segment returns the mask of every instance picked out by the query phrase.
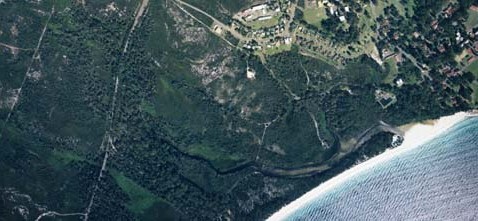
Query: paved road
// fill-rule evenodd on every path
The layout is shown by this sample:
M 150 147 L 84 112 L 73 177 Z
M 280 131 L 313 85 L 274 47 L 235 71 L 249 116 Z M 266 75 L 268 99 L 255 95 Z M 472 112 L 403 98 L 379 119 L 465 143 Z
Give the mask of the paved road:
M 214 23 L 223 29 L 228 31 L 236 38 L 240 40 L 245 41 L 252 40 L 252 38 L 248 38 L 240 34 L 240 33 L 233 29 L 229 26 L 223 23 L 208 13 L 188 3 L 181 0 L 175 0 L 177 3 L 187 7 L 196 11 L 206 16 L 212 20 L 214 21 Z
M 202 14 L 213 20 L 214 23 L 223 29 L 229 31 L 232 35 L 232 36 L 241 41 L 250 41 L 254 40 L 259 43 L 269 42 L 271 38 L 272 40 L 273 38 L 278 37 L 276 36 L 269 38 L 254 38 L 245 36 L 233 29 L 229 26 L 220 21 L 213 16 L 199 8 L 195 6 L 181 0 L 173 0 L 177 3 L 181 5 L 185 6 Z M 292 23 L 296 8 L 296 4 L 292 4 L 290 8 L 289 7 L 289 12 L 288 14 L 290 18 L 286 23 L 285 25 L 284 32 L 279 35 L 277 36 L 285 37 L 290 37 L 290 33 L 289 28 L 291 23 Z

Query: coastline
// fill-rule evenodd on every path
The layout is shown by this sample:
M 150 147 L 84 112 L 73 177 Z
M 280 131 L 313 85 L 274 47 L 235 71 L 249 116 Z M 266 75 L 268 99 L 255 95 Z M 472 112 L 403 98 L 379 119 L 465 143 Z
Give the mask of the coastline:
M 453 115 L 445 116 L 435 120 L 429 120 L 421 122 L 408 124 L 400 126 L 400 130 L 404 131 L 404 142 L 399 146 L 395 148 L 386 150 L 385 152 L 351 168 L 346 170 L 338 175 L 314 188 L 297 199 L 286 205 L 270 216 L 266 221 L 275 221 L 284 220 L 294 213 L 296 211 L 314 200 L 319 196 L 325 193 L 360 173 L 364 172 L 373 167 L 389 160 L 401 154 L 418 147 L 434 139 L 453 126 L 472 116 L 477 116 L 478 112 L 476 111 L 464 112 L 458 112 Z

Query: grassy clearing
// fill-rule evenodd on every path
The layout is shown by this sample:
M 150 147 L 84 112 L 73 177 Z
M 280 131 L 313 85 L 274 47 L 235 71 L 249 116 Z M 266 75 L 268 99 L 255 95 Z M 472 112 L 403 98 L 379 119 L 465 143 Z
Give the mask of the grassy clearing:
M 478 81 L 474 81 L 472 85 L 471 86 L 473 90 L 472 99 L 473 104 L 476 105 L 478 104 Z
M 413 12 L 414 5 L 415 5 L 413 0 L 407 0 L 407 3 L 402 5 L 401 0 L 393 0 L 388 4 L 386 6 L 390 5 L 394 5 L 397 9 L 400 15 L 406 17 L 406 12 L 407 10 L 411 18 L 411 15 L 412 17 L 414 13 Z
M 241 157 L 233 153 L 225 153 L 222 148 L 212 147 L 210 145 L 200 144 L 194 144 L 189 147 L 188 153 L 192 155 L 198 156 L 206 159 L 212 162 L 212 163 L 220 168 L 226 168 L 230 167 L 243 160 Z
M 465 58 L 467 55 L 468 54 L 466 50 L 463 50 L 461 54 L 455 56 L 454 60 L 458 63 L 462 62 Z
M 114 170 L 110 170 L 111 174 L 117 183 L 120 187 L 130 198 L 130 202 L 126 205 L 129 210 L 135 213 L 141 214 L 150 207 L 157 202 L 162 202 L 164 201 L 157 197 L 149 191 L 136 183 L 136 182 L 123 175 L 123 173 Z
M 141 103 L 140 109 L 145 112 L 149 114 L 154 117 L 157 117 L 157 113 L 155 108 L 153 104 L 152 103 L 145 100 L 144 99 Z
M 304 12 L 304 19 L 307 23 L 315 26 L 319 28 L 321 28 L 321 24 L 322 20 L 328 19 L 324 8 L 306 8 L 308 9 L 304 9 L 303 14 Z
M 248 25 L 250 25 L 252 29 L 258 29 L 270 27 L 274 26 L 278 24 L 279 24 L 279 18 L 278 16 L 274 16 L 270 19 L 259 21 L 258 20 L 256 21 L 249 22 Z
M 292 46 L 291 44 L 288 45 L 284 44 L 279 46 L 274 46 L 270 48 L 267 48 L 262 51 L 263 54 L 268 55 L 272 55 L 280 53 L 286 51 L 290 51 Z
M 66 7 L 70 7 L 72 2 L 71 0 L 56 0 L 55 2 L 55 6 L 57 10 L 61 11 L 65 9 Z
M 183 118 L 184 120 L 190 116 L 195 112 L 197 108 L 190 99 L 186 96 L 179 90 L 174 88 L 170 81 L 167 77 L 162 76 L 158 82 L 157 87 L 158 89 L 156 99 L 152 102 L 154 103 L 155 111 L 151 111 L 152 114 L 156 113 L 163 116 L 173 119 L 179 119 Z M 143 110 L 147 111 L 148 106 L 143 106 Z M 183 110 L 183 112 L 179 112 L 176 110 Z
M 469 71 L 475 75 L 475 77 L 477 77 L 478 79 L 478 60 L 475 61 L 471 64 L 468 66 L 467 71 Z
M 389 72 L 387 76 L 384 80 L 384 83 L 391 84 L 393 84 L 393 81 L 396 77 L 398 73 L 398 67 L 396 62 L 394 58 L 393 57 L 388 59 L 385 62 L 386 67 L 388 68 Z
M 319 109 L 319 113 L 318 122 L 320 126 L 320 131 L 323 135 L 321 136 L 327 140 L 331 140 L 333 139 L 333 135 L 332 134 L 327 128 L 327 124 L 326 115 L 324 111 L 320 110 Z
M 408 7 L 408 11 L 411 18 L 414 14 L 415 2 L 411 0 L 409 0 L 406 6 L 407 9 Z
M 54 149 L 48 157 L 47 162 L 55 168 L 60 169 L 73 162 L 78 161 L 85 161 L 85 158 L 74 153 L 69 151 L 62 151 Z M 88 163 L 92 164 L 92 161 Z
M 331 59 L 330 59 L 323 55 L 314 51 L 303 48 L 301 48 L 299 52 L 301 55 L 305 56 L 312 57 L 321 61 L 327 64 L 332 66 L 337 67 L 341 66 L 340 64 Z
M 465 23 L 466 28 L 468 29 L 472 29 L 474 27 L 478 25 L 478 11 L 468 10 L 468 18 L 466 22 Z

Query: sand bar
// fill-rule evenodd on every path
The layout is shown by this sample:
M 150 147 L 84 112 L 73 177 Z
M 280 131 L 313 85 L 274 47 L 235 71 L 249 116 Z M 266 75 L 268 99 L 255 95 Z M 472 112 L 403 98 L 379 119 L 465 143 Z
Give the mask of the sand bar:
M 400 146 L 393 149 L 388 149 L 383 153 L 370 159 L 347 170 L 318 186 L 282 208 L 267 219 L 269 221 L 276 221 L 285 220 L 296 211 L 317 198 L 321 195 L 333 189 L 342 183 L 367 170 L 373 167 L 389 160 L 399 155 L 426 143 L 441 134 L 454 125 L 472 116 L 477 116 L 477 111 L 472 112 L 460 112 L 450 116 L 446 116 L 436 120 L 429 120 L 422 123 L 417 123 L 405 125 L 400 128 L 405 131 L 404 138 L 404 142 Z

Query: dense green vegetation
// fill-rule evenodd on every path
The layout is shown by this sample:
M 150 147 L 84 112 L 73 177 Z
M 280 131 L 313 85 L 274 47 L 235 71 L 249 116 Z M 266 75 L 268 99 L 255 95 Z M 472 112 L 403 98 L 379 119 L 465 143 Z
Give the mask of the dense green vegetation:
M 441 85 L 432 81 L 417 84 L 421 77 L 419 70 L 409 63 L 400 64 L 397 69 L 382 67 L 366 56 L 349 60 L 344 68 L 337 68 L 322 61 L 302 55 L 296 50 L 260 58 L 230 46 L 179 9 L 172 1 L 151 1 L 139 25 L 132 31 L 135 10 L 141 1 L 114 1 L 116 10 L 106 10 L 111 1 L 87 1 L 84 7 L 77 1 L 58 0 L 33 3 L 26 1 L 0 3 L 0 42 L 25 49 L 14 52 L 0 45 L 0 195 L 4 200 L 0 200 L 0 220 L 21 220 L 22 214 L 20 208 L 29 210 L 26 220 L 34 220 L 41 214 L 51 210 L 60 213 L 88 213 L 89 220 L 213 220 L 230 218 L 234 220 L 259 220 L 306 191 L 363 159 L 378 154 L 389 146 L 391 134 L 378 133 L 355 151 L 345 144 L 357 139 L 365 131 L 383 121 L 394 126 L 436 117 L 474 107 L 466 101 L 471 98 L 472 90 L 469 86 L 477 77 L 469 73 L 449 80 L 459 86 L 455 92 L 450 89 L 436 92 Z M 231 13 L 251 4 L 246 1 L 221 0 L 217 1 L 187 1 L 227 22 Z M 375 93 L 377 89 L 393 93 L 398 101 L 385 109 L 376 100 Z M 318 165 L 331 166 L 329 170 L 295 176 L 280 172 L 272 173 L 264 171 L 296 171 Z M 394 78 L 402 78 L 409 82 L 401 87 L 393 86 Z M 458 94 L 453 107 L 446 98 L 449 94 Z M 354 41 L 356 37 L 352 32 L 349 36 L 338 34 L 345 41 Z M 36 54 L 35 49 L 44 26 L 46 30 Z M 255 79 L 246 78 L 247 68 L 255 73 Z M 336 31 L 324 20 L 320 25 L 329 27 L 329 35 Z M 18 28 L 18 36 L 10 33 L 13 26 Z M 346 153 L 344 158 L 335 158 L 339 152 Z M 68 220 L 78 218 L 82 214 L 64 218 Z M 12 103 L 18 90 L 18 102 Z M 55 7 L 50 20 L 48 15 Z

